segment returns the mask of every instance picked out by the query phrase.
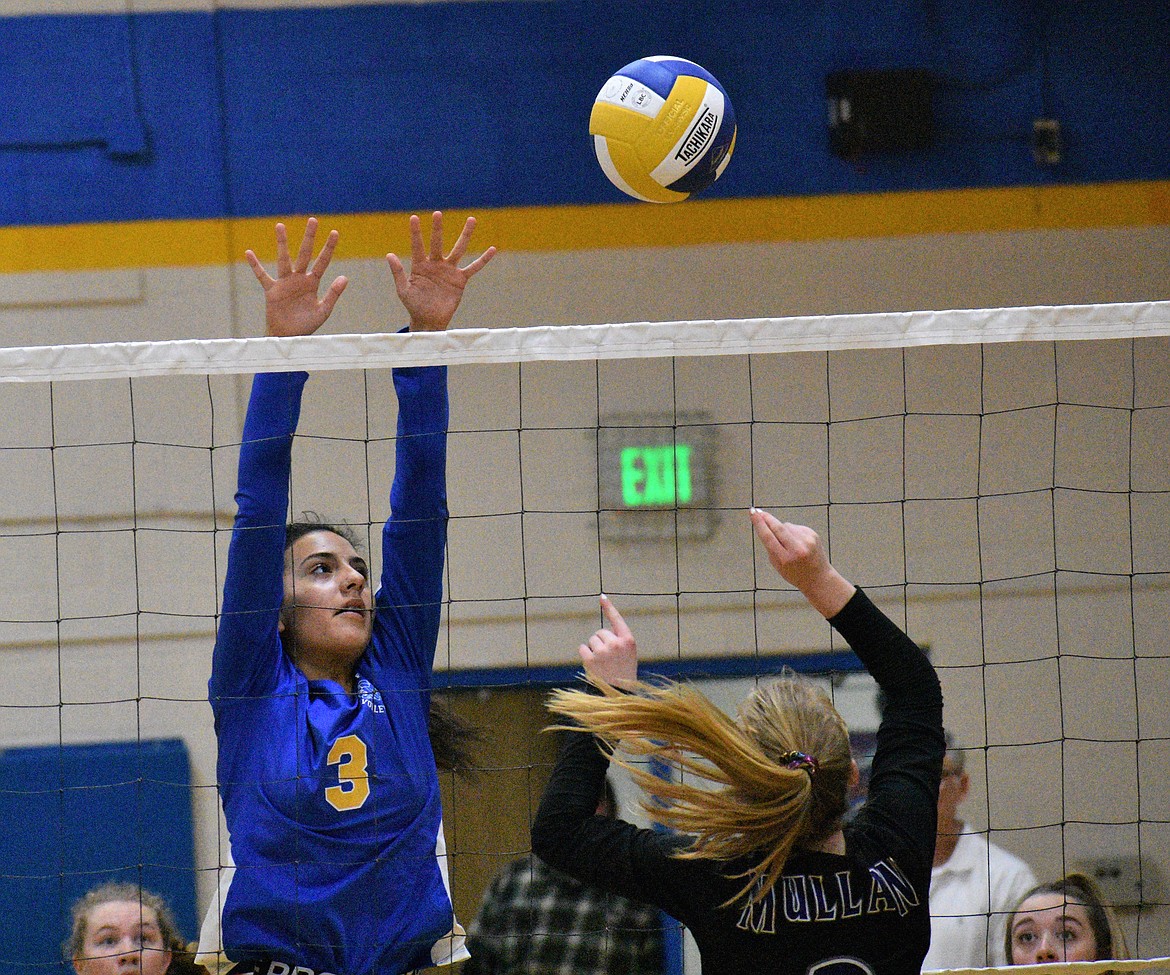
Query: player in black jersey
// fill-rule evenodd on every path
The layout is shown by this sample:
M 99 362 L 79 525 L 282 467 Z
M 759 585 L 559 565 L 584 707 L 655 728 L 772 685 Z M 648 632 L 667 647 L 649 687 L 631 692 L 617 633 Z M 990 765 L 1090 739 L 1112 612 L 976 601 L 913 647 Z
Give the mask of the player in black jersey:
M 944 744 L 941 688 L 933 668 L 919 648 L 858 589 L 831 566 L 817 533 L 753 509 L 751 519 L 772 564 L 849 643 L 884 692 L 885 700 L 866 802 L 847 826 L 842 824 L 849 787 L 858 779 L 845 725 L 825 693 L 792 674 L 761 685 L 745 699 L 735 721 L 697 692 L 680 685 L 653 686 L 637 681 L 636 641 L 618 611 L 604 596 L 601 605 L 609 626 L 598 631 L 579 650 L 591 688 L 556 692 L 550 707 L 580 733 L 567 735 L 532 829 L 533 851 L 550 865 L 582 881 L 661 908 L 692 930 L 706 975 L 766 972 L 796 975 L 918 975 L 930 938 L 928 895 Z M 635 756 L 656 756 L 715 787 L 663 780 L 636 766 L 626 765 L 649 796 L 647 812 L 675 832 L 644 829 L 594 816 L 595 798 L 610 761 L 607 742 Z

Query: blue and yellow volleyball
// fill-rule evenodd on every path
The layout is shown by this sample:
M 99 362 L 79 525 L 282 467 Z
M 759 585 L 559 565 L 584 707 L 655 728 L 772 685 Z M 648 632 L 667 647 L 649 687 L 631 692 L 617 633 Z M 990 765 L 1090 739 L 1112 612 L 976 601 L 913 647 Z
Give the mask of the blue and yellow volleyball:
M 670 56 L 652 56 L 629 63 L 607 80 L 595 100 L 588 125 L 598 160 L 608 179 L 622 192 L 638 200 L 661 203 L 680 202 L 707 187 L 723 174 L 735 147 L 736 121 L 730 100 L 720 83 L 701 66 L 688 60 Z

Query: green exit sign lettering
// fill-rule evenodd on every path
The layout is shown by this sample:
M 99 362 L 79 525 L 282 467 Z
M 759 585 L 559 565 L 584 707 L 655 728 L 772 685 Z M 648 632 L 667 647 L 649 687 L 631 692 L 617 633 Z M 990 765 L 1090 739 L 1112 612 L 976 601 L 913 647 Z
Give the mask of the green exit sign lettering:
M 598 428 L 599 529 L 604 538 L 627 541 L 686 538 L 701 539 L 710 537 L 719 518 L 715 500 L 715 458 L 718 427 L 705 414 L 680 412 L 676 414 L 615 414 L 604 418 Z
M 679 443 L 671 445 L 629 446 L 622 448 L 620 456 L 621 501 L 628 508 L 673 506 L 686 506 L 693 500 L 693 486 L 692 459 L 695 448 L 690 444 Z

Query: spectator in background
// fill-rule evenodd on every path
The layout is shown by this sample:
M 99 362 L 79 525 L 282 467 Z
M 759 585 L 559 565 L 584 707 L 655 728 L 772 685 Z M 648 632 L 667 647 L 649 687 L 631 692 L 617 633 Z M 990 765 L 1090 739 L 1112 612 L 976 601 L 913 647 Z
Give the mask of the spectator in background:
M 470 925 L 467 942 L 471 957 L 462 969 L 462 975 L 605 975 L 659 975 L 662 971 L 662 923 L 658 910 L 584 885 L 529 855 L 511 863 L 495 876 L 484 896 L 479 913 Z M 617 816 L 616 797 L 608 778 L 596 814 L 612 820 Z
M 1092 879 L 1080 873 L 1070 873 L 1056 882 L 1037 885 L 1026 894 L 1009 916 L 1005 934 L 1004 949 L 1010 963 L 1016 965 L 1115 959 L 1124 959 L 1128 954 L 1124 934 L 1112 909 L 1104 900 L 1100 890 Z
M 923 964 L 924 970 L 990 967 L 1008 962 L 1002 954 L 1007 914 L 1037 880 L 1027 863 L 984 839 L 958 817 L 958 808 L 968 796 L 970 783 L 965 767 L 964 753 L 948 730 L 938 804 L 937 836 L 930 888 L 931 944 Z
M 191 950 L 179 934 L 172 912 L 162 898 L 132 883 L 108 882 L 93 888 L 75 903 L 72 910 L 72 931 L 64 946 L 65 956 L 78 975 L 123 975 L 130 972 L 151 975 L 207 975 L 206 969 L 193 963 Z

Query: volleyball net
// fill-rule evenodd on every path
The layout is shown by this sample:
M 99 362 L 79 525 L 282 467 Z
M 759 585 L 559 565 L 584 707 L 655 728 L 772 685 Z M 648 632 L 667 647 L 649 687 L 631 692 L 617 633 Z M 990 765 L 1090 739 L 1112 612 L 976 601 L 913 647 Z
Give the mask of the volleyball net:
M 177 877 L 194 889 L 200 917 L 228 855 L 215 784 L 215 744 L 206 687 L 231 523 L 240 432 L 251 372 L 302 369 L 312 372 L 294 448 L 291 513 L 310 509 L 378 539 L 393 470 L 396 413 L 390 366 L 450 364 L 449 551 L 436 683 L 487 728 L 476 778 L 444 780 L 450 869 L 458 913 L 466 923 L 492 873 L 527 847 L 525 828 L 549 759 L 522 724 L 494 727 L 575 671 L 575 647 L 598 626 L 597 594 L 607 592 L 632 622 L 647 671 L 704 680 L 715 695 L 790 665 L 809 672 L 857 670 L 845 648 L 754 547 L 746 509 L 756 505 L 821 532 L 834 562 L 929 651 L 944 684 L 947 726 L 966 749 L 973 794 L 962 810 L 972 826 L 1029 862 L 1042 880 L 1077 869 L 1094 875 L 1122 913 L 1133 956 L 1157 960 L 1170 940 L 1170 710 L 1170 302 L 763 319 L 47 347 L 0 350 L 0 557 L 9 570 L 0 592 L 0 743 L 31 760 L 2 772 L 0 798 L 17 817 L 37 808 L 54 823 L 55 843 L 31 850 L 11 831 L 10 906 L 35 897 L 47 915 L 114 870 L 162 888 Z M 144 768 L 111 782 L 86 780 L 35 751 L 112 741 L 183 742 L 189 780 Z M 117 795 L 132 811 L 120 826 L 137 838 L 118 859 L 91 861 L 70 822 L 102 814 L 99 800 Z M 193 843 L 184 862 L 173 858 L 152 809 L 160 791 L 191 811 Z M 17 958 L 35 972 L 57 960 Z

